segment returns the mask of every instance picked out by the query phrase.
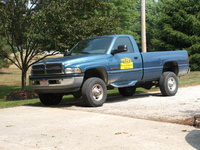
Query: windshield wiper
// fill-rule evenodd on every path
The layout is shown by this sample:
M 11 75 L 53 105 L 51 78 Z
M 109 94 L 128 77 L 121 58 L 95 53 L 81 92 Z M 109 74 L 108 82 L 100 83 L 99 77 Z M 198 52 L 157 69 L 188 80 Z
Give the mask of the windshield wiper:
M 85 54 L 90 54 L 92 53 L 86 52 L 80 52 L 78 53 Z

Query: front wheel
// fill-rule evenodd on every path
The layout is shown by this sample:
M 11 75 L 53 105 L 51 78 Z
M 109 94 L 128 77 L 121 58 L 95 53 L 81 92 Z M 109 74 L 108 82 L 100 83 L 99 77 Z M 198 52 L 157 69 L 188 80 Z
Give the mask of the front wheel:
M 90 78 L 85 81 L 82 87 L 82 96 L 84 103 L 88 106 L 95 107 L 102 106 L 106 100 L 107 96 L 107 89 L 105 83 L 102 79 L 94 77 L 92 78 Z
M 178 90 L 178 80 L 176 74 L 172 72 L 164 72 L 161 76 L 159 80 L 159 85 L 161 92 L 164 96 L 172 96 L 176 94 Z
M 49 106 L 52 105 L 56 105 L 60 103 L 62 99 L 63 95 L 61 94 L 54 94 L 50 93 L 46 93 L 44 94 L 39 94 L 39 98 L 42 104 Z

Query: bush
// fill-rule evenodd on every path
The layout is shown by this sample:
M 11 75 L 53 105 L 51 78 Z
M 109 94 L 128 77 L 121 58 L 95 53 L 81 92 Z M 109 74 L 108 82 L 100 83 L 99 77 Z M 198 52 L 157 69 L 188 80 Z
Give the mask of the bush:
M 200 71 L 200 54 L 198 53 L 191 55 L 190 58 L 190 66 L 192 71 Z

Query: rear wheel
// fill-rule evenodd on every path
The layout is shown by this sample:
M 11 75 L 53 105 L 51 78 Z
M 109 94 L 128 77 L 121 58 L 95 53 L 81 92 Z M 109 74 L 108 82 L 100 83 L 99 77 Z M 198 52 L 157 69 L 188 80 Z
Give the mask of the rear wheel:
M 119 88 L 118 89 L 119 93 L 124 96 L 126 97 L 131 96 L 135 93 L 136 89 L 136 87 L 134 86 L 129 87 Z
M 172 96 L 176 94 L 178 89 L 178 79 L 175 73 L 171 72 L 164 72 L 161 76 L 159 80 L 159 85 L 161 92 L 164 96 Z
M 96 107 L 101 106 L 103 105 L 106 100 L 107 96 L 107 89 L 105 83 L 102 79 L 94 77 L 92 78 L 90 78 L 85 81 L 82 87 L 82 95 L 84 103 L 88 106 Z
M 63 95 L 61 94 L 54 94 L 50 93 L 46 93 L 44 94 L 39 94 L 39 98 L 42 104 L 49 106 L 52 105 L 56 105 L 60 103 L 62 99 Z

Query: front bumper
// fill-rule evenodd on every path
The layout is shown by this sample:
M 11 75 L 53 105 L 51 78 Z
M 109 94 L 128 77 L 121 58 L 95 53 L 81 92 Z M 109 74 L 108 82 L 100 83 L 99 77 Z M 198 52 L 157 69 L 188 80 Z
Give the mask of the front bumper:
M 66 94 L 78 91 L 80 88 L 82 84 L 83 80 L 83 76 L 67 77 L 48 77 L 37 77 L 29 76 L 30 84 L 33 88 L 36 93 L 61 93 Z

